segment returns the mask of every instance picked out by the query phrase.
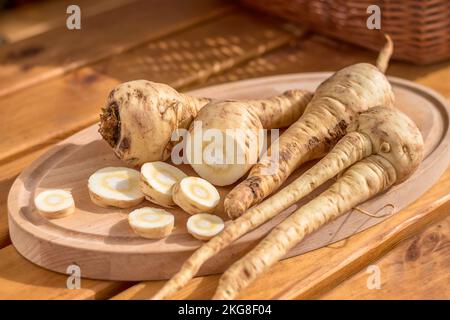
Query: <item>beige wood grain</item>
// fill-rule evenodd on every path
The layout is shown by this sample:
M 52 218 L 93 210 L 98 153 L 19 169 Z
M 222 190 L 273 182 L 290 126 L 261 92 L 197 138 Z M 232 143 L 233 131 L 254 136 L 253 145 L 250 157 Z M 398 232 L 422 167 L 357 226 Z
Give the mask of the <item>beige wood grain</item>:
M 403 242 L 382 258 L 370 264 L 379 267 L 381 283 L 379 290 L 375 288 L 367 289 L 368 276 L 374 273 L 365 268 L 352 277 L 320 297 L 320 299 L 401 299 L 405 296 L 409 299 L 450 299 L 450 216 L 447 217 Z
M 106 299 L 130 286 L 130 283 L 81 279 L 80 289 L 68 289 L 67 284 L 68 276 L 49 272 L 31 263 L 25 259 L 10 245 L 0 250 L 0 299 L 99 299 Z
M 230 4 L 220 0 L 201 0 L 193 1 L 165 0 L 145 1 L 141 0 L 83 19 L 81 30 L 67 30 L 67 26 L 62 26 L 19 42 L 3 45 L 0 54 L 0 96 L 7 94 L 62 74 L 69 71 L 122 52 L 142 43 L 159 38 L 230 11 Z
M 0 128 L 0 162 L 35 148 L 53 143 L 97 121 L 99 112 L 105 101 L 108 93 L 116 85 L 125 80 L 144 78 L 171 84 L 177 87 L 182 84 L 198 81 L 208 75 L 220 72 L 238 63 L 259 55 L 263 52 L 282 45 L 292 39 L 292 35 L 266 22 L 257 22 L 247 14 L 234 13 L 227 16 L 154 42 L 150 42 L 147 47 L 137 50 L 138 55 L 133 51 L 119 55 L 89 67 L 79 69 L 64 76 L 49 80 L 7 96 L 0 97 L 0 119 L 7 119 Z M 179 42 L 183 38 L 192 45 L 200 46 L 196 49 L 208 58 L 196 54 L 190 62 L 192 66 L 185 70 L 178 70 L 176 66 L 181 66 L 181 62 L 177 60 L 170 64 L 160 61 L 166 57 L 174 57 L 181 52 L 186 56 L 187 52 L 172 46 L 167 49 L 152 49 L 154 44 L 158 47 L 163 43 Z M 236 42 L 233 53 L 211 54 L 215 50 L 223 51 L 224 47 L 210 44 L 209 38 L 219 42 L 223 39 Z M 153 69 L 153 66 L 169 66 L 170 70 Z M 153 56 L 157 63 L 144 62 Z M 249 29 L 246 34 L 242 34 L 241 28 Z M 250 30 L 252 23 L 259 27 Z M 155 58 L 160 54 L 164 54 L 159 58 Z
M 100 208 L 90 201 L 86 183 L 91 174 L 102 167 L 124 165 L 114 155 L 98 133 L 95 125 L 64 141 L 35 162 L 20 175 L 12 187 L 8 201 L 9 225 L 12 242 L 21 254 L 37 264 L 62 273 L 73 260 L 81 267 L 86 277 L 113 280 L 151 280 L 168 278 L 180 267 L 183 260 L 202 243 L 190 236 L 185 227 L 188 214 L 176 208 L 170 210 L 175 216 L 175 231 L 165 239 L 154 241 L 143 239 L 134 234 L 128 225 L 127 216 L 131 209 Z M 424 139 L 426 157 L 417 171 L 409 180 L 372 199 L 361 206 L 371 212 L 378 213 L 388 208 L 394 214 L 413 201 L 434 184 L 450 162 L 449 150 L 450 132 L 448 125 L 450 107 L 436 94 L 429 90 L 399 79 L 391 78 L 398 108 L 404 111 L 417 123 Z M 294 88 L 313 89 L 331 74 L 325 73 L 312 73 L 298 75 L 263 78 L 202 89 L 192 94 L 219 98 L 249 98 L 262 97 Z M 290 251 L 288 257 L 310 251 L 340 240 L 380 222 L 383 218 L 370 218 L 354 211 L 325 226 Z M 307 199 L 284 211 L 276 218 L 238 240 L 217 256 L 204 265 L 199 274 L 209 274 L 223 271 L 234 259 L 244 253 L 282 219 L 307 200 Z M 33 199 L 41 190 L 59 188 L 70 190 L 75 200 L 76 210 L 72 215 L 60 219 L 46 220 L 34 208 Z M 222 199 L 232 186 L 219 188 Z M 189 175 L 193 175 L 192 169 L 186 165 L 181 168 Z M 220 205 L 216 213 L 225 217 Z M 298 170 L 290 179 L 297 177 L 302 170 Z
M 18 7 L 13 10 L 5 10 L 0 12 L 0 36 L 4 38 L 8 43 L 16 42 L 61 26 L 65 25 L 67 17 L 66 10 L 68 6 L 75 3 L 68 0 L 45 0 L 47 1 L 32 2 Z M 83 19 L 119 7 L 136 0 L 77 0 L 76 4 L 80 7 Z

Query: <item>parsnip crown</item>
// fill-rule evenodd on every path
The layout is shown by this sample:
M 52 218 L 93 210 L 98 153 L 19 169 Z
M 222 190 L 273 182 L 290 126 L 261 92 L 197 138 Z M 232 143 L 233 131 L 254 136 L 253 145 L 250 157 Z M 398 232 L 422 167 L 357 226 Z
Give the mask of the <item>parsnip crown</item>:
M 360 115 L 356 123 L 348 128 L 348 132 L 354 130 L 367 135 L 372 142 L 373 149 L 373 153 L 381 156 L 388 160 L 395 168 L 397 176 L 397 183 L 403 181 L 411 175 L 423 159 L 423 139 L 421 134 L 415 123 L 404 113 L 394 108 L 382 107 L 374 107 Z

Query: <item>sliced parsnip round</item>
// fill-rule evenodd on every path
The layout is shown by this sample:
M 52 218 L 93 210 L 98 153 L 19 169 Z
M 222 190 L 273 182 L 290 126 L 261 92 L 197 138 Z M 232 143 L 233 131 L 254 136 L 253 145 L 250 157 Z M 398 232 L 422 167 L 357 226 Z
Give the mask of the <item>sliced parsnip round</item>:
M 107 167 L 97 171 L 89 177 L 88 184 L 89 192 L 91 200 L 96 204 L 103 207 L 112 206 L 120 208 L 128 208 L 136 205 L 143 201 L 145 195 L 140 191 L 139 182 L 140 173 L 136 170 L 124 167 Z
M 131 212 L 128 217 L 129 224 L 136 234 L 149 239 L 160 239 L 165 237 L 169 235 L 172 231 L 174 224 L 174 216 L 166 210 L 157 208 L 145 207 L 143 208 L 137 209 Z
M 141 178 L 140 180 L 141 190 L 144 194 L 147 200 L 156 204 L 166 207 L 174 206 L 175 204 L 172 198 L 172 190 L 174 185 L 183 178 L 187 176 L 183 171 L 167 163 L 158 161 L 156 162 L 145 163 L 141 168 Z
M 59 218 L 65 217 L 73 212 L 75 208 L 74 200 L 70 192 L 64 190 L 56 189 L 50 189 L 42 192 L 37 196 L 36 196 L 34 201 L 37 209 L 40 213 L 43 216 L 50 219 Z
M 187 224 L 187 229 L 190 234 L 196 238 L 200 240 L 208 240 L 220 233 L 224 228 L 224 222 L 219 216 L 203 213 L 193 215 L 188 219 Z
M 202 178 L 194 177 L 186 177 L 174 185 L 173 190 L 173 201 L 184 210 L 190 214 L 203 213 L 212 213 L 217 206 L 220 200 L 220 196 L 216 188 L 210 183 Z

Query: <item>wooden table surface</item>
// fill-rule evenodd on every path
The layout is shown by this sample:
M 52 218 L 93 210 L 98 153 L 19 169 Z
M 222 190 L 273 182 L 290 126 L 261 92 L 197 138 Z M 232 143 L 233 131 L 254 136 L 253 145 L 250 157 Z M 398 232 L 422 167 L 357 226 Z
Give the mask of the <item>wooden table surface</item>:
M 81 30 L 69 31 L 65 25 L 67 7 L 71 1 L 46 1 L 23 6 L 0 14 L 0 36 L 8 41 L 0 48 L 0 299 L 147 299 L 162 285 L 163 281 L 133 283 L 82 279 L 80 289 L 66 289 L 67 276 L 48 271 L 34 265 L 20 256 L 11 244 L 8 233 L 6 199 L 10 186 L 20 171 L 55 143 L 96 122 L 99 111 L 112 87 L 124 81 L 142 78 L 167 83 L 182 91 L 214 84 L 255 77 L 298 72 L 333 71 L 350 64 L 363 61 L 374 62 L 376 54 L 352 45 L 338 42 L 304 30 L 289 23 L 252 12 L 221 0 L 198 0 L 194 1 L 168 0 L 143 1 L 133 0 L 104 0 L 96 1 L 78 0 L 82 13 Z M 450 168 L 448 168 L 437 184 L 411 205 L 383 223 L 335 244 L 281 262 L 241 294 L 240 298 L 253 299 L 288 298 L 353 299 L 450 299 Z M 400 62 L 392 62 L 387 74 L 408 79 L 430 87 L 450 99 L 450 62 L 426 66 L 416 66 Z M 218 281 L 218 275 L 194 278 L 175 298 L 210 298 Z M 380 269 L 381 285 L 380 289 L 369 289 L 367 267 L 375 265 Z

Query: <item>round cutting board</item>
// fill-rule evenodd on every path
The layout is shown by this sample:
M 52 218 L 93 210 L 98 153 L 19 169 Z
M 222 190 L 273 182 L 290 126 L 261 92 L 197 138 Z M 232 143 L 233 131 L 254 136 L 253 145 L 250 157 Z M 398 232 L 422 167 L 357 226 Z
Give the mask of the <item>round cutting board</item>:
M 127 221 L 127 214 L 133 209 L 100 208 L 90 201 L 87 188 L 87 179 L 97 169 L 108 166 L 123 166 L 97 132 L 97 125 L 93 125 L 60 143 L 38 159 L 17 178 L 11 189 L 8 200 L 9 225 L 12 242 L 20 253 L 29 260 L 43 267 L 65 274 L 70 265 L 79 265 L 83 277 L 114 280 L 146 280 L 167 279 L 179 269 L 182 263 L 202 242 L 195 239 L 187 233 L 185 225 L 189 215 L 180 209 L 169 210 L 175 214 L 175 228 L 171 235 L 161 240 L 148 240 L 139 237 L 132 232 Z M 300 254 L 335 242 L 380 222 L 412 202 L 433 185 L 449 164 L 449 106 L 442 97 L 428 89 L 410 82 L 395 78 L 391 78 L 397 101 L 396 106 L 409 115 L 418 125 L 423 135 L 426 147 L 426 157 L 418 170 L 410 179 L 365 203 L 359 207 L 381 217 L 374 218 L 354 210 L 325 226 L 296 246 L 286 257 Z M 198 96 L 207 96 L 220 99 L 229 98 L 238 99 L 270 96 L 292 88 L 302 88 L 313 90 L 331 73 L 311 73 L 270 77 L 236 82 L 206 88 L 189 93 Z M 203 266 L 199 274 L 208 274 L 221 272 L 230 264 L 246 252 L 284 218 L 327 186 L 330 181 L 313 194 L 281 213 L 277 217 L 241 238 Z M 70 190 L 75 198 L 76 210 L 72 215 L 60 219 L 48 220 L 40 216 L 36 211 L 33 201 L 36 194 L 47 188 L 60 188 Z M 295 178 L 311 164 L 307 164 L 294 173 L 288 182 Z M 188 165 L 182 165 L 181 169 L 191 176 L 195 174 Z M 222 199 L 232 186 L 219 189 Z M 225 218 L 221 205 L 216 213 Z M 153 205 L 145 202 L 136 207 Z

